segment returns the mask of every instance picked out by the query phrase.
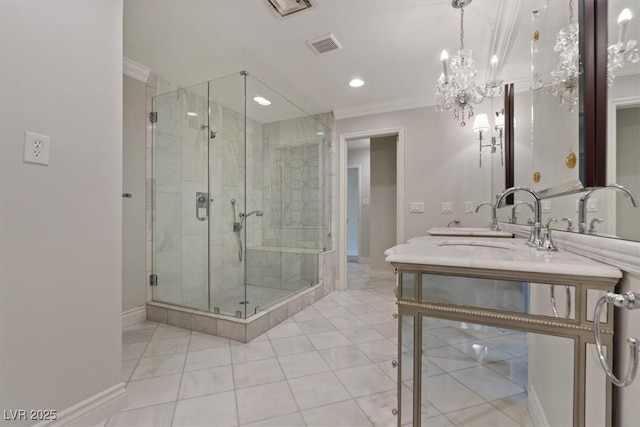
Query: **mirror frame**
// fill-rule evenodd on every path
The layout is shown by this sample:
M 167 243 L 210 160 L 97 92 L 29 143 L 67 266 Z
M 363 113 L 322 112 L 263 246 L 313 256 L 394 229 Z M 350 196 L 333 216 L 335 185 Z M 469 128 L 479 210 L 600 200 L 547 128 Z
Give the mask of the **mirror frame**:
M 606 185 L 607 143 L 607 61 L 608 27 L 607 23 L 608 7 L 608 0 L 581 0 L 579 9 L 581 28 L 580 46 L 583 65 L 583 73 L 580 82 L 580 113 L 579 117 L 580 177 L 581 188 L 576 189 L 574 185 L 566 185 L 564 190 L 555 191 L 547 195 L 545 190 L 542 197 L 547 198 L 583 191 L 587 189 Z M 507 124 L 505 157 L 505 182 L 506 188 L 514 185 L 515 162 L 513 132 L 514 117 L 513 100 L 513 85 L 507 90 L 509 85 L 505 85 L 505 107 L 505 120 Z M 562 188 L 563 184 L 549 188 Z

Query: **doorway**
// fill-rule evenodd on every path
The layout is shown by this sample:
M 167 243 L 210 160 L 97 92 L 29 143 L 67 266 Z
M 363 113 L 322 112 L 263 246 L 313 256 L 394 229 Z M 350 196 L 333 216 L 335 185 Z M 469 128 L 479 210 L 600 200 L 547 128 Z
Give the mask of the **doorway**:
M 357 262 L 368 264 L 370 271 L 392 272 L 391 267 L 385 262 L 384 250 L 396 244 L 404 242 L 404 214 L 402 208 L 404 204 L 404 137 L 402 128 L 395 128 L 340 134 L 339 205 L 339 278 L 336 289 L 344 291 L 347 287 L 347 261 L 355 261 L 353 253 L 357 253 Z M 352 150 L 352 145 L 357 141 L 368 140 L 367 150 L 368 156 L 366 161 L 356 160 L 352 154 L 359 150 Z M 358 205 L 349 195 L 358 192 L 360 195 L 356 198 Z M 357 170 L 355 166 L 359 166 L 359 175 L 357 179 L 351 170 Z M 369 195 L 364 188 L 365 182 L 369 183 Z M 359 227 L 352 227 L 355 216 Z M 365 164 L 370 173 L 367 177 L 363 165 Z M 359 190 L 354 190 L 356 178 Z M 354 247 L 357 234 L 357 249 Z

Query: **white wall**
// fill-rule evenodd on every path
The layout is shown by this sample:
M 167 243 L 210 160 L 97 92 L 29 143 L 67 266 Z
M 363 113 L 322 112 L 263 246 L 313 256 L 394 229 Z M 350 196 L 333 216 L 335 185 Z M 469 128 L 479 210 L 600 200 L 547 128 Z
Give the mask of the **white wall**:
M 464 214 L 464 201 L 473 201 L 475 205 L 492 199 L 490 162 L 483 163 L 483 168 L 478 168 L 478 146 L 477 137 L 470 124 L 463 128 L 452 118 L 450 113 L 438 113 L 433 106 L 415 109 L 337 120 L 336 129 L 337 134 L 392 128 L 404 128 L 405 153 L 404 160 L 405 176 L 404 180 L 406 205 L 404 206 L 405 234 L 403 240 L 416 236 L 425 235 L 428 229 L 437 226 L 446 226 L 449 221 L 459 217 L 463 226 L 486 226 L 490 220 L 490 210 L 483 210 L 478 214 Z M 409 204 L 413 201 L 425 203 L 425 214 L 409 213 Z M 454 214 L 440 214 L 442 201 L 454 203 Z M 482 104 L 475 107 L 476 115 L 482 112 L 489 113 L 489 105 Z M 490 155 L 486 149 L 483 156 Z
M 396 149 L 398 136 L 371 138 L 370 154 L 371 178 L 370 184 L 371 188 L 371 231 L 371 251 L 370 264 L 372 270 L 392 270 L 391 265 L 385 262 L 384 251 L 396 244 L 396 228 L 397 214 L 396 210 L 397 190 L 397 160 Z
M 367 205 L 361 204 L 364 199 L 370 199 L 370 148 L 357 149 L 348 150 L 348 167 L 355 166 L 359 166 L 360 172 L 360 211 L 359 234 L 359 256 L 366 258 L 370 257 L 370 236 L 371 232 L 370 221 L 370 203 Z
M 119 383 L 121 374 L 121 291 L 122 141 L 122 0 L 83 2 L 55 1 L 1 1 L 0 6 L 0 85 L 2 89 L 0 104 L 0 236 L 1 334 L 0 407 L 8 409 L 65 409 Z M 51 161 L 48 167 L 23 163 L 23 140 L 25 129 L 51 136 Z

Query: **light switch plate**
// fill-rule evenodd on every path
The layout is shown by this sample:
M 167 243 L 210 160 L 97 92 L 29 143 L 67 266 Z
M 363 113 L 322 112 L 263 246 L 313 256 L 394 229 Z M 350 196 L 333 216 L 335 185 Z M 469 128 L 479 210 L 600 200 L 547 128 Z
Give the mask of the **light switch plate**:
M 442 202 L 441 205 L 441 213 L 450 214 L 454 213 L 453 212 L 453 203 L 451 202 Z
M 424 202 L 410 202 L 410 213 L 424 213 L 425 211 Z
M 466 201 L 465 204 L 465 213 L 469 214 L 472 213 L 473 213 L 474 207 L 473 201 Z
M 50 140 L 49 136 L 26 131 L 25 130 L 24 147 L 24 162 L 45 165 L 45 166 L 49 164 L 50 150 Z
M 362 201 L 362 205 L 365 206 L 369 206 L 369 199 L 367 198 L 363 198 Z
M 544 213 L 548 213 L 551 212 L 551 201 L 549 200 L 545 200 L 541 201 L 542 212 Z

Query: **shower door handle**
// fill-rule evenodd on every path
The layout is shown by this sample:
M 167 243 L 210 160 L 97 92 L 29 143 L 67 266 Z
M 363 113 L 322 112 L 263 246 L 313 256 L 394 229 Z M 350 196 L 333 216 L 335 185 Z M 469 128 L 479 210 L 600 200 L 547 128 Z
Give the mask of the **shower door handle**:
M 209 209 L 209 204 L 208 199 L 209 201 L 208 193 L 200 192 L 196 192 L 196 205 L 195 210 L 196 218 L 200 221 L 205 221 L 208 219 Z M 204 210 L 204 216 L 199 215 L 201 210 Z

